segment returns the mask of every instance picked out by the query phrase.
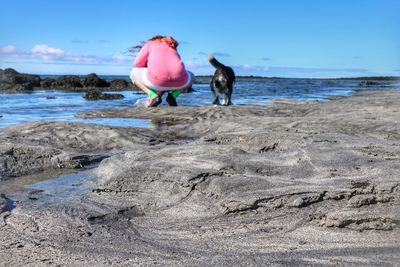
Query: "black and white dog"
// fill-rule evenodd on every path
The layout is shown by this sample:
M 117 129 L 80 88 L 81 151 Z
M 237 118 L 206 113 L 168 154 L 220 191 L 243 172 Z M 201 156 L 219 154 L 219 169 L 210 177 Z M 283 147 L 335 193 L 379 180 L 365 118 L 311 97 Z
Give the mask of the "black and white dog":
M 235 74 L 232 68 L 224 65 L 215 59 L 215 57 L 211 54 L 209 54 L 208 57 L 209 62 L 216 68 L 216 70 L 210 84 L 212 92 L 214 96 L 213 104 L 220 106 L 219 95 L 224 95 L 223 105 L 232 105 L 231 98 L 233 91 L 233 85 L 235 81 Z

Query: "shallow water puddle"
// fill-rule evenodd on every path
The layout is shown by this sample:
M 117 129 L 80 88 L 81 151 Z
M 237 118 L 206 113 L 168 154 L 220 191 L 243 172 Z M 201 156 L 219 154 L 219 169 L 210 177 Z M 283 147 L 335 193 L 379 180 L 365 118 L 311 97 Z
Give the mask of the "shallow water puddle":
M 97 177 L 91 170 L 85 170 L 72 173 L 65 174 L 53 179 L 46 180 L 31 184 L 25 185 L 26 188 L 31 189 L 38 190 L 37 192 L 45 195 L 47 199 L 44 201 L 52 201 L 63 200 L 78 197 L 87 194 L 90 190 L 94 188 Z
M 0 195 L 6 202 L 5 211 L 11 212 L 16 208 L 22 204 L 24 206 L 33 204 L 36 205 L 59 204 L 63 203 L 66 201 L 79 201 L 83 198 L 89 197 L 90 193 L 97 183 L 97 177 L 93 171 L 93 169 L 80 169 L 79 171 L 75 169 L 64 169 L 62 170 L 53 170 L 36 174 L 24 176 L 6 181 L 0 184 Z M 92 167 L 97 167 L 98 165 Z
M 7 197 L 4 197 L 6 201 L 6 208 L 5 210 L 10 212 L 11 211 L 12 211 L 16 206 L 13 200 Z

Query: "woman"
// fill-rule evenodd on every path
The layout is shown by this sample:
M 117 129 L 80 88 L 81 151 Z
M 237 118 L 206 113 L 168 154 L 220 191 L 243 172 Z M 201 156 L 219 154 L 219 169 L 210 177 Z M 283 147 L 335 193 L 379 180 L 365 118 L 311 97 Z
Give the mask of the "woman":
M 194 79 L 193 73 L 186 71 L 185 67 L 177 51 L 178 43 L 175 39 L 169 36 L 165 36 L 157 35 L 147 41 L 140 50 L 134 62 L 134 67 L 131 72 L 130 77 L 134 84 L 148 95 L 146 107 L 157 107 L 162 101 L 162 96 L 165 91 L 168 91 L 167 101 L 170 106 L 177 106 L 176 99 L 182 91 L 185 91 L 192 86 Z

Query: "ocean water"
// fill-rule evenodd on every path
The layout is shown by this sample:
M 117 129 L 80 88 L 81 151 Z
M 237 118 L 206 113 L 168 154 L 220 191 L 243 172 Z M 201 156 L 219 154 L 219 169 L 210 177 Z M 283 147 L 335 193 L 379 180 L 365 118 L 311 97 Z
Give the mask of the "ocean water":
M 84 92 L 71 92 L 56 90 L 36 90 L 31 93 L 5 94 L 0 94 L 0 128 L 12 125 L 40 120 L 51 121 L 69 121 L 100 124 L 114 126 L 152 127 L 148 120 L 134 119 L 105 118 L 83 119 L 75 117 L 76 113 L 108 108 L 126 108 L 145 104 L 146 97 L 143 93 L 136 91 L 128 91 L 114 92 L 123 94 L 126 98 L 119 100 L 108 100 L 88 101 L 83 98 Z M 268 79 L 256 78 L 238 78 L 234 88 L 233 101 L 234 105 L 265 105 L 278 98 L 285 98 L 298 101 L 307 100 L 326 101 L 333 96 L 349 96 L 360 90 L 377 90 L 400 89 L 400 81 L 374 81 L 378 84 L 366 86 L 361 84 L 362 80 L 316 79 L 297 79 L 275 78 Z M 181 95 L 178 99 L 178 105 L 185 106 L 197 106 L 210 105 L 212 101 L 212 96 L 209 85 L 210 77 L 198 77 L 193 87 L 194 92 Z M 106 79 L 120 78 L 129 79 L 125 76 L 102 76 Z M 165 101 L 161 106 L 166 105 Z

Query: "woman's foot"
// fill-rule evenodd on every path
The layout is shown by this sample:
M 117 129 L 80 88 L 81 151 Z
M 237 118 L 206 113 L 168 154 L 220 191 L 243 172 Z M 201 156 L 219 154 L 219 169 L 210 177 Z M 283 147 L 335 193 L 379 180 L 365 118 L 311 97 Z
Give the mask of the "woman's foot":
M 168 93 L 166 100 L 169 105 L 172 106 L 177 106 L 177 103 L 175 97 L 170 93 Z
M 147 100 L 146 108 L 147 107 L 157 107 L 160 103 L 161 105 L 162 99 L 160 96 L 156 96 L 158 97 L 152 98 L 148 97 Z
M 164 93 L 163 91 L 152 91 L 152 90 L 148 92 L 148 95 L 146 107 L 157 107 L 162 101 L 162 97 Z

